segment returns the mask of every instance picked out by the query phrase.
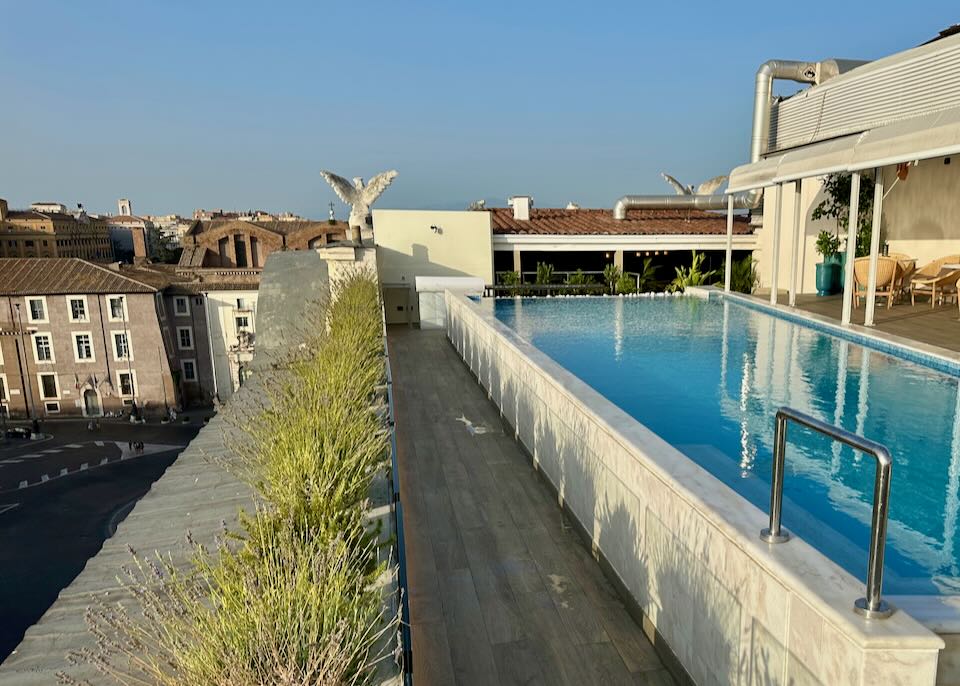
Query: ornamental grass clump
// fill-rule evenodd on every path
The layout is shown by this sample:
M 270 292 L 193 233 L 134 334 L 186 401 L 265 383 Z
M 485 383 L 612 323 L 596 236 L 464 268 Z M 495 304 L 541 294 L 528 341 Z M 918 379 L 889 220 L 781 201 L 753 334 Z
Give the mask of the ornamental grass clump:
M 384 378 L 381 317 L 375 280 L 358 273 L 341 282 L 338 297 L 326 310 L 326 326 L 321 326 L 305 348 L 310 354 L 295 358 L 278 376 L 270 395 L 270 407 L 243 422 L 243 429 L 249 440 L 239 441 L 236 447 L 240 470 L 275 515 L 285 521 L 297 521 L 319 537 L 345 536 L 349 541 L 360 540 L 363 507 L 375 472 L 386 467 L 389 436 L 375 400 L 375 390 Z
M 188 571 L 179 571 L 169 559 L 135 557 L 132 565 L 125 568 L 124 586 L 138 599 L 143 618 L 135 617 L 118 604 L 102 602 L 86 611 L 85 620 L 97 639 L 98 649 L 67 654 L 73 664 L 89 663 L 118 683 L 169 686 L 294 686 L 359 685 L 369 683 L 380 658 L 373 647 L 386 629 L 381 627 L 381 596 L 370 588 L 371 575 L 359 573 L 358 551 L 340 538 L 325 542 L 308 534 L 301 525 L 276 526 L 274 518 L 256 516 L 248 519 L 246 539 L 227 546 L 222 540 L 212 553 L 195 544 L 196 555 Z M 60 673 L 61 684 L 84 683 Z

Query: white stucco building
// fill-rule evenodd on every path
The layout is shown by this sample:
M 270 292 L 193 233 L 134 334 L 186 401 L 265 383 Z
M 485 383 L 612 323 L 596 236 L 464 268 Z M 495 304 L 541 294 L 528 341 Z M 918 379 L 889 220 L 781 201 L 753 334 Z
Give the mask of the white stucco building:
M 823 180 L 830 174 L 850 174 L 855 189 L 864 178 L 876 183 L 873 197 L 871 259 L 887 251 L 910 256 L 918 267 L 938 258 L 960 254 L 960 158 L 953 157 L 960 154 L 960 33 L 950 30 L 934 41 L 857 67 L 774 104 L 769 113 L 771 124 L 761 159 L 732 171 L 728 194 L 758 189 L 763 193 L 762 228 L 758 232 L 756 253 L 762 288 L 771 289 L 771 300 L 784 294 L 792 305 L 797 294 L 815 293 L 815 265 L 822 260 L 814 248 L 819 231 L 836 231 L 833 220 L 812 221 L 811 212 L 823 200 Z M 842 321 L 850 323 L 853 286 L 852 270 L 847 270 Z M 840 245 L 848 263 L 853 263 L 855 248 L 853 240 Z M 873 325 L 873 299 L 868 293 L 864 324 Z M 862 211 L 850 200 L 851 211 Z

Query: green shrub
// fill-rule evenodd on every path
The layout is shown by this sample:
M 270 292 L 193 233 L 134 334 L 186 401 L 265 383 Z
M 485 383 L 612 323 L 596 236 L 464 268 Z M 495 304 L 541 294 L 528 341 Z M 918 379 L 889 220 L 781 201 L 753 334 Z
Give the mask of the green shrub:
M 581 269 L 577 269 L 576 271 L 567 275 L 566 284 L 572 286 L 578 286 L 579 288 L 572 289 L 574 294 L 585 294 L 590 291 L 589 286 L 593 285 L 594 281 L 592 276 L 584 273 Z
M 499 281 L 501 285 L 508 286 L 517 286 L 521 284 L 521 276 L 519 272 L 515 271 L 507 271 L 499 273 Z
M 537 265 L 536 284 L 541 285 L 548 285 L 553 282 L 554 268 L 552 264 L 550 264 L 539 262 Z
M 753 260 L 752 256 L 748 255 L 740 260 L 732 262 L 731 271 L 731 290 L 734 291 L 748 294 L 752 293 L 759 281 L 759 274 L 756 268 L 756 261 Z M 719 270 L 721 284 L 725 277 L 724 270 Z
M 639 273 L 637 290 L 640 292 L 646 292 L 651 288 L 653 283 L 655 274 L 659 267 L 652 265 L 652 258 L 649 257 L 644 259 L 642 268 Z
M 718 270 L 703 271 L 702 266 L 705 258 L 705 254 L 692 250 L 692 261 L 690 267 L 675 267 L 676 276 L 670 286 L 670 290 L 674 292 L 683 292 L 687 287 L 694 286 L 700 286 L 707 283 L 716 276 Z
M 637 292 L 636 284 L 636 280 L 632 275 L 623 274 L 618 279 L 615 285 L 616 292 L 620 294 L 631 294 Z
M 816 243 L 816 250 L 823 258 L 829 258 L 838 253 L 840 245 L 840 240 L 838 236 L 825 230 L 821 230 L 818 235 Z
M 616 292 L 616 286 L 622 274 L 621 268 L 613 264 L 609 264 L 604 267 L 603 274 L 604 281 L 609 289 L 610 293 Z

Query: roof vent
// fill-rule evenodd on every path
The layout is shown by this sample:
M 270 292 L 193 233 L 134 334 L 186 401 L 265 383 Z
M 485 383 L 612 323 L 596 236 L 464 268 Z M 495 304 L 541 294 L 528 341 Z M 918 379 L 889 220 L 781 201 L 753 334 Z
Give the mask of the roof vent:
M 513 216 L 515 220 L 526 221 L 530 219 L 530 209 L 533 205 L 533 200 L 531 196 L 513 196 L 508 199 L 508 203 L 513 209 Z

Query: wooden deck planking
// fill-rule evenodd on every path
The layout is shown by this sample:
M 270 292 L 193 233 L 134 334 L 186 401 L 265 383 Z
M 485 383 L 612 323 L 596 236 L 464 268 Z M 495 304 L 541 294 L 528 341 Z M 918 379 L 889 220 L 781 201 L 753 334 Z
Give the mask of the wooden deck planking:
M 396 405 L 401 496 L 404 503 L 415 684 L 575 684 L 594 683 L 673 684 L 652 647 L 563 516 L 558 504 L 511 435 L 504 435 L 498 412 L 441 333 L 392 328 L 389 333 Z M 471 434 L 460 417 L 487 428 L 487 433 Z
M 901 303 L 895 304 L 888 310 L 885 301 L 878 301 L 875 310 L 875 330 L 910 339 L 956 352 L 960 352 L 960 311 L 956 303 L 943 305 L 931 308 L 928 300 L 918 302 L 916 306 L 911 306 L 908 299 Z M 835 319 L 839 322 L 842 310 L 842 299 L 840 295 L 821 297 L 813 295 L 797 295 L 797 308 L 805 311 Z M 865 309 L 861 301 L 861 306 L 853 310 L 851 320 L 853 324 L 863 325 Z M 782 293 L 779 299 L 780 304 L 787 304 L 787 295 Z

